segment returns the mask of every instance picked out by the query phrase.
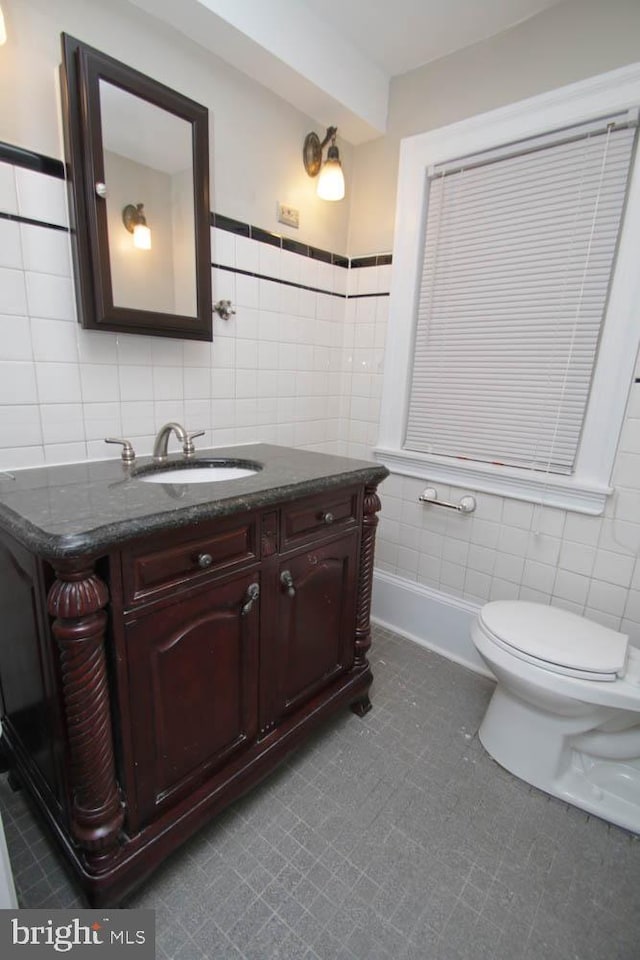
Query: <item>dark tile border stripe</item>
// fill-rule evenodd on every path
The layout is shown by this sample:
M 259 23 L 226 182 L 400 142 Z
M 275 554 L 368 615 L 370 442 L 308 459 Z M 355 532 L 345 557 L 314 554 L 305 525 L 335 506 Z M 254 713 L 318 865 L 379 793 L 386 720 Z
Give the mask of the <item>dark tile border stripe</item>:
M 388 265 L 392 263 L 392 254 L 381 254 L 358 258 L 352 258 L 350 262 L 350 267 L 353 268 Z
M 250 236 L 253 240 L 281 248 L 281 236 L 251 225 L 250 230 Z
M 389 290 L 385 292 L 376 292 L 360 294 L 349 294 L 346 298 L 350 300 L 366 298 L 375 297 L 386 297 L 390 296 Z
M 323 288 L 318 288 L 261 274 L 214 262 L 211 267 L 256 279 L 260 279 L 303 290 L 320 293 L 339 298 L 348 300 L 365 298 L 370 297 L 388 297 L 390 292 L 379 292 L 351 295 L 330 290 Z
M 211 225 L 219 229 L 260 242 L 266 243 L 275 247 L 339 267 L 348 268 L 350 264 L 348 257 L 330 252 L 266 230 L 212 211 L 210 219 Z
M 220 229 L 261 242 L 323 262 L 344 268 L 386 265 L 392 263 L 392 254 L 386 254 L 350 259 L 343 255 L 333 253 L 257 227 L 212 211 L 210 217 L 211 225 Z M 65 179 L 65 165 L 63 161 L 0 141 L 0 160 L 27 169 L 61 179 Z M 21 219 L 21 221 L 57 229 L 67 229 L 58 225 L 37 221 L 6 214 L 0 214 L 6 219 Z
M 67 226 L 33 219 L 15 214 L 8 213 L 0 211 L 0 219 L 3 219 L 36 226 L 66 232 L 70 232 Z
M 28 169 L 61 179 L 65 179 L 65 165 L 63 161 L 59 160 L 0 141 L 0 160 L 23 168 Z
M 249 224 L 212 212 L 210 213 L 210 225 L 231 233 L 249 238 L 251 229 Z
M 303 290 L 320 293 L 344 299 L 347 299 L 347 294 L 329 290 L 324 288 L 318 288 L 261 274 L 222 264 L 212 263 L 212 267 L 220 270 L 267 281 Z

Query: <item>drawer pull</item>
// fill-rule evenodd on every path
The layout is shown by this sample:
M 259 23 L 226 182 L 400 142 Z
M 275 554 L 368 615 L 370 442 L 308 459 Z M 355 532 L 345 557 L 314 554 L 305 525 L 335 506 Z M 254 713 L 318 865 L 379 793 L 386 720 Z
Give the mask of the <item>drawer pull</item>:
M 199 568 L 205 569 L 212 565 L 213 559 L 211 555 L 207 553 L 198 554 L 197 561 Z
M 290 597 L 294 597 L 296 592 L 295 589 L 292 575 L 289 570 L 284 570 L 280 576 L 280 581 L 283 586 L 287 588 L 287 595 Z
M 246 616 L 250 611 L 255 601 L 258 600 L 260 593 L 260 587 L 257 582 L 249 585 L 247 592 L 245 601 L 242 606 L 241 611 L 241 616 Z
M 331 525 L 334 521 L 334 516 L 331 512 L 327 512 L 322 514 L 322 521 L 327 525 Z

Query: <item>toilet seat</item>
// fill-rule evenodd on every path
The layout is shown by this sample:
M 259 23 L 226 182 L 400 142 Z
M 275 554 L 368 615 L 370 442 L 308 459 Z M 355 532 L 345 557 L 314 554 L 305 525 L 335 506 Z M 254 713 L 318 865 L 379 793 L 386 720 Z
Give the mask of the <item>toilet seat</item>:
M 614 682 L 625 675 L 628 658 L 629 638 L 625 635 L 565 610 L 526 601 L 495 601 L 485 605 L 480 612 L 478 624 L 489 640 L 517 658 L 533 664 L 549 672 L 585 680 L 600 682 Z

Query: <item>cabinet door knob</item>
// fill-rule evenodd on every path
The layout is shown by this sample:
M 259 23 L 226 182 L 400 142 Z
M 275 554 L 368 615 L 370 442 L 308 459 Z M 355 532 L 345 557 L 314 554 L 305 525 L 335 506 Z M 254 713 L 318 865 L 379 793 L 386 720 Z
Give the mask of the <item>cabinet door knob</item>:
M 198 566 L 204 569 L 212 565 L 213 559 L 211 555 L 206 553 L 198 554 L 197 560 Z
M 280 581 L 283 586 L 287 588 L 287 595 L 290 597 L 294 597 L 296 593 L 293 580 L 293 576 L 289 570 L 284 570 L 280 575 Z
M 253 606 L 254 602 L 258 600 L 260 593 L 260 585 L 256 582 L 249 585 L 247 592 L 245 601 L 242 606 L 241 611 L 241 616 L 246 616 Z
M 331 525 L 334 521 L 334 515 L 328 511 L 322 514 L 322 521 L 327 525 Z

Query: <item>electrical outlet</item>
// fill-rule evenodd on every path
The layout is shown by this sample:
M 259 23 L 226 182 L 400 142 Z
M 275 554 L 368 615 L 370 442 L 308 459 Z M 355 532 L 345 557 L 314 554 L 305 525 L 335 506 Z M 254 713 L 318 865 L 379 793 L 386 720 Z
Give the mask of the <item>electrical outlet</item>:
M 278 222 L 282 223 L 297 229 L 299 228 L 299 210 L 290 206 L 278 202 L 277 218 Z

